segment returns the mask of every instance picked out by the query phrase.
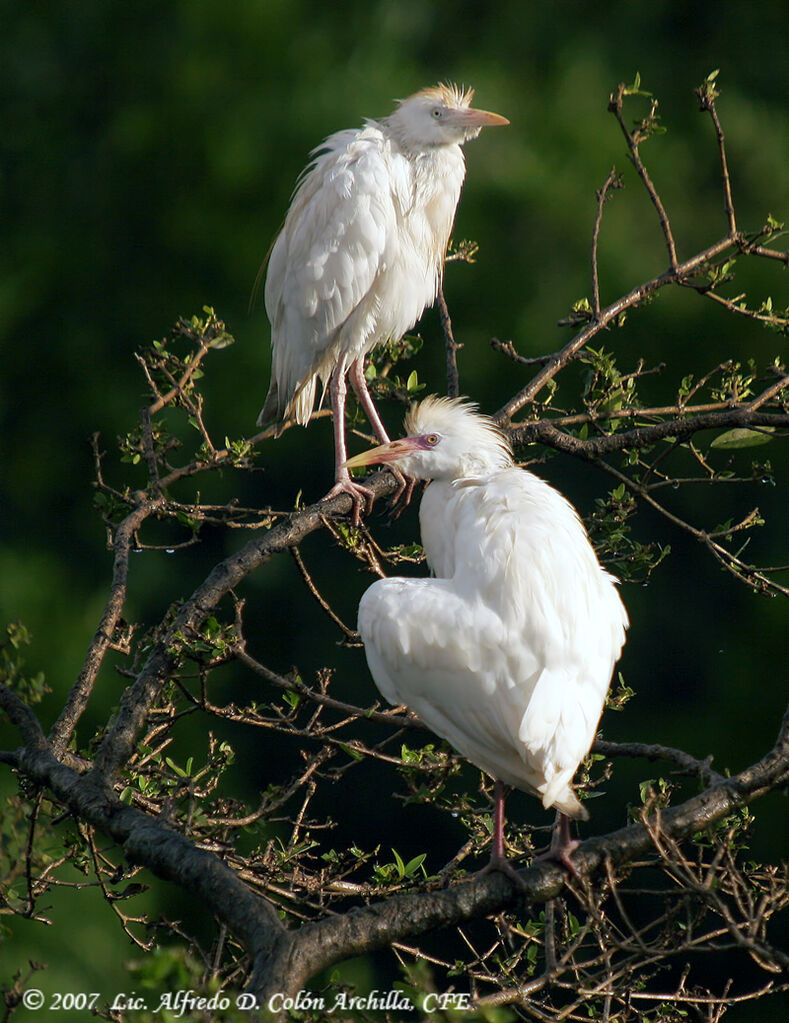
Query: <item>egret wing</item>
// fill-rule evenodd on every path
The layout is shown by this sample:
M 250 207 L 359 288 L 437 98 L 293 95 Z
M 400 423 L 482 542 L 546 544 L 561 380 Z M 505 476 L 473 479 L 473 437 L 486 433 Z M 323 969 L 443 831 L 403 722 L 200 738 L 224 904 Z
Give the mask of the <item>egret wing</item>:
M 429 728 L 448 741 L 471 762 L 496 778 L 534 792 L 543 780 L 517 733 L 526 708 L 525 694 L 530 688 L 512 682 L 536 666 L 529 657 L 513 663 L 511 638 L 499 616 L 482 602 L 464 599 L 448 579 L 389 579 L 377 581 L 363 596 L 359 610 L 359 625 L 370 670 L 380 691 L 391 704 L 406 703 Z
M 389 255 L 386 247 L 394 243 L 396 216 L 385 145 L 380 130 L 370 126 L 360 131 L 348 130 L 329 137 L 298 187 L 283 228 L 274 245 L 269 264 L 265 292 L 266 309 L 272 325 L 273 366 L 272 387 L 260 421 L 283 419 L 300 390 L 306 389 L 305 399 L 296 410 L 299 421 L 305 423 L 311 413 L 317 375 L 326 379 L 340 354 L 337 344 L 340 330 L 352 314 L 360 314 L 359 336 L 370 332 L 375 311 L 371 290 Z

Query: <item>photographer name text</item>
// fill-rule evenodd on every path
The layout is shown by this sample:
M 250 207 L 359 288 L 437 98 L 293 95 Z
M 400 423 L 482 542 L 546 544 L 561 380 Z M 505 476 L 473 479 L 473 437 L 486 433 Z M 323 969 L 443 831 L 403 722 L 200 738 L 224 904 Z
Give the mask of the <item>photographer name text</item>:
M 319 1011 L 329 1014 L 340 1012 L 377 1010 L 382 1011 L 417 1012 L 417 1007 L 406 994 L 397 989 L 383 990 L 375 989 L 366 995 L 354 995 L 347 992 L 335 992 L 330 999 L 311 991 L 301 990 L 294 995 L 272 994 L 264 1004 L 271 1014 L 286 1011 Z M 171 1017 L 182 1018 L 195 1012 L 226 1011 L 232 1006 L 241 1011 L 256 1011 L 262 1008 L 257 998 L 249 992 L 242 992 L 232 996 L 219 992 L 211 996 L 204 996 L 190 989 L 164 993 L 156 1001 L 135 991 L 116 994 L 109 1007 L 114 1012 L 133 1011 L 168 1012 Z M 29 988 L 22 994 L 22 1004 L 29 1010 L 47 1009 L 51 1011 L 91 1010 L 100 1005 L 102 996 L 97 992 L 83 993 L 64 992 L 47 996 L 39 989 Z M 430 992 L 420 999 L 419 1009 L 427 1013 L 441 1011 L 470 1009 L 471 997 L 468 993 L 450 992 Z

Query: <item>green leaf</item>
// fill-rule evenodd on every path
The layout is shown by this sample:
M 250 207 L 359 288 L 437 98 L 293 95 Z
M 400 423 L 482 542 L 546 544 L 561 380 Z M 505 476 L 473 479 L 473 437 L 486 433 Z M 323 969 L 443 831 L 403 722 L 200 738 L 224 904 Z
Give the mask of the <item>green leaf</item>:
M 711 443 L 712 448 L 724 450 L 731 450 L 762 445 L 771 441 L 774 427 L 761 427 L 757 430 L 746 428 L 736 428 L 726 431 L 715 438 Z
M 165 762 L 179 777 L 184 778 L 188 776 L 186 771 L 180 767 L 169 757 L 165 757 Z
M 296 709 L 301 701 L 301 697 L 300 694 L 292 690 L 287 690 L 283 692 L 283 699 L 292 709 Z
M 655 779 L 647 779 L 639 783 L 639 793 L 642 804 L 646 802 L 651 789 L 655 782 Z
M 406 877 L 412 877 L 422 865 L 426 857 L 426 853 L 423 853 L 416 856 L 406 864 L 404 869 Z
M 364 758 L 362 753 L 352 748 L 348 745 L 344 743 L 337 743 L 343 751 L 355 761 L 360 761 Z
M 399 877 L 402 878 L 406 875 L 406 868 L 404 862 L 401 857 L 393 847 L 392 851 L 397 868 Z

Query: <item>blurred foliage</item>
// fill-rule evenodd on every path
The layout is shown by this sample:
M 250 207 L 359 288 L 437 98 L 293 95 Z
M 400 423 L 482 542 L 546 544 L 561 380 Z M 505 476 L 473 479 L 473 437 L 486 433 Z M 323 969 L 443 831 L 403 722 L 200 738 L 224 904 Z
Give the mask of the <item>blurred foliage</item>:
M 713 69 L 742 229 L 787 221 L 789 12 L 784 4 L 643 4 L 614 0 L 601 12 L 583 0 L 452 4 L 446 0 L 351 0 L 340 8 L 310 0 L 110 4 L 85 0 L 78 7 L 41 2 L 2 5 L 0 195 L 4 243 L 0 250 L 2 533 L 0 537 L 0 622 L 23 619 L 36 639 L 21 668 L 21 630 L 2 647 L 3 670 L 17 675 L 31 700 L 44 696 L 43 674 L 60 698 L 74 680 L 104 602 L 110 564 L 102 525 L 91 492 L 95 455 L 87 439 L 99 432 L 98 450 L 123 449 L 102 464 L 119 496 L 99 511 L 114 522 L 141 452 L 137 421 L 145 384 L 132 355 L 142 341 L 159 337 L 180 311 L 215 307 L 238 341 L 205 379 L 204 403 L 191 412 L 241 465 L 268 380 L 268 329 L 262 309 L 246 311 L 251 288 L 308 152 L 327 133 L 390 110 L 392 99 L 444 77 L 474 84 L 481 105 L 508 115 L 512 127 L 467 146 L 468 175 L 456 231 L 480 244 L 472 265 L 450 265 L 445 286 L 460 351 L 461 388 L 490 412 L 512 393 L 514 367 L 487 346 L 490 336 L 511 337 L 526 356 L 556 350 L 570 335 L 556 324 L 589 288 L 589 243 L 597 190 L 615 163 L 625 183 L 606 208 L 599 248 L 603 303 L 665 266 L 655 213 L 644 199 L 605 104 L 617 82 L 645 83 L 661 104 L 642 96 L 644 124 L 666 132 L 645 142 L 645 157 L 675 224 L 680 254 L 689 254 L 725 230 L 714 141 L 692 91 Z M 633 625 L 622 671 L 639 695 L 604 728 L 608 736 L 670 742 L 701 755 L 725 749 L 731 767 L 749 762 L 772 732 L 785 694 L 774 665 L 785 663 L 785 611 L 710 570 L 702 552 L 658 523 L 634 526 L 627 497 L 615 487 L 608 495 L 577 465 L 539 451 L 539 469 L 605 526 L 608 542 L 633 559 L 633 576 L 650 587 L 624 587 Z M 718 383 L 723 394 L 772 361 L 782 338 L 676 288 L 636 313 L 578 368 L 576 408 L 585 390 L 602 411 L 615 408 L 640 361 L 663 371 L 638 380 L 639 401 L 652 404 L 664 390 L 689 392 L 716 361 L 731 360 Z M 102 901 L 85 896 L 75 939 L 63 948 L 59 929 L 14 919 L 13 941 L 20 960 L 48 958 L 47 990 L 123 990 L 126 935 L 107 931 Z M 161 523 L 160 541 L 134 556 L 130 610 L 150 627 L 233 542 L 183 509 L 181 521 Z M 301 489 L 309 501 L 328 488 L 332 460 L 326 423 L 267 445 L 265 472 L 235 474 L 229 464 L 216 471 L 237 482 L 241 509 L 291 508 Z M 336 638 L 287 564 L 276 565 L 249 602 L 271 636 L 271 659 L 308 677 L 321 666 L 321 647 Z M 755 464 L 752 488 L 767 524 L 750 543 L 759 555 L 772 550 L 785 513 L 786 465 Z M 444 359 L 435 312 L 417 328 L 426 344 L 403 367 L 393 389 L 441 391 Z M 734 274 L 750 310 L 786 310 L 786 275 L 726 265 L 710 268 L 710 284 Z M 414 836 L 392 839 L 390 808 L 355 802 L 359 839 L 392 848 L 406 869 L 423 851 Z M 332 579 L 346 621 L 353 621 L 361 583 L 321 546 L 309 546 L 318 581 Z M 718 489 L 677 494 L 677 514 L 737 521 L 739 503 Z M 175 789 L 189 760 L 219 755 L 202 733 L 171 754 Z M 235 782 L 249 797 L 266 782 L 244 740 Z M 213 657 L 230 625 L 215 622 L 190 653 Z M 120 686 L 98 694 L 85 725 L 86 736 L 117 700 Z M 177 374 L 186 368 L 168 342 L 159 352 L 161 374 Z M 173 916 L 189 912 L 171 892 L 148 904 Z M 370 689 L 348 651 L 339 662 L 362 694 Z M 625 815 L 599 799 L 594 810 L 601 829 Z M 56 893 L 51 918 L 75 927 L 73 912 Z M 413 521 L 391 526 L 392 542 L 414 543 Z M 717 442 L 733 458 L 746 438 L 730 434 Z M 396 432 L 402 406 L 383 405 L 384 420 Z M 2 854 L 11 860 L 25 841 L 18 830 Z M 787 833 L 774 809 L 774 841 Z M 24 827 L 17 804 L 7 819 Z M 181 551 L 199 531 L 203 544 Z M 2 729 L 4 749 L 17 740 Z M 199 498 L 212 501 L 210 481 Z

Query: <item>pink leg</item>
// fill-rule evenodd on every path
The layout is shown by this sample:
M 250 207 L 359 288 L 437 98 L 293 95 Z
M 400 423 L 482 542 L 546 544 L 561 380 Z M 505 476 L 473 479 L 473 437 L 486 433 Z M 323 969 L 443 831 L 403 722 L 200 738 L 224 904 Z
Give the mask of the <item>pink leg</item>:
M 501 872 L 510 878 L 516 886 L 523 887 L 524 883 L 519 874 L 506 857 L 504 837 L 505 805 L 505 788 L 502 782 L 497 779 L 494 784 L 494 802 L 493 831 L 490 861 L 476 876 L 481 877 L 494 870 Z
M 380 443 L 389 443 L 389 438 L 368 390 L 364 373 L 364 356 L 360 356 L 351 365 L 348 376 L 355 393 Z M 403 499 L 402 504 L 397 514 L 410 503 L 416 480 L 406 476 L 394 465 L 387 466 L 398 483 L 398 488 L 391 499 L 393 504 Z
M 335 449 L 335 484 L 323 499 L 329 499 L 343 493 L 349 494 L 353 502 L 352 521 L 354 525 L 359 525 L 362 510 L 370 511 L 375 497 L 369 489 L 353 481 L 348 470 L 343 464 L 347 458 L 345 435 L 345 403 L 347 391 L 345 377 L 345 364 L 342 360 L 333 371 L 330 384 L 330 391 L 332 407 Z
M 492 859 L 499 860 L 505 860 L 504 831 L 505 809 L 505 796 L 503 784 L 497 779 L 494 784 L 494 828 L 492 844 Z
M 351 364 L 348 374 L 349 379 L 360 404 L 368 419 L 379 442 L 383 444 L 391 442 L 389 438 L 367 388 L 364 372 L 364 357 L 360 356 Z

